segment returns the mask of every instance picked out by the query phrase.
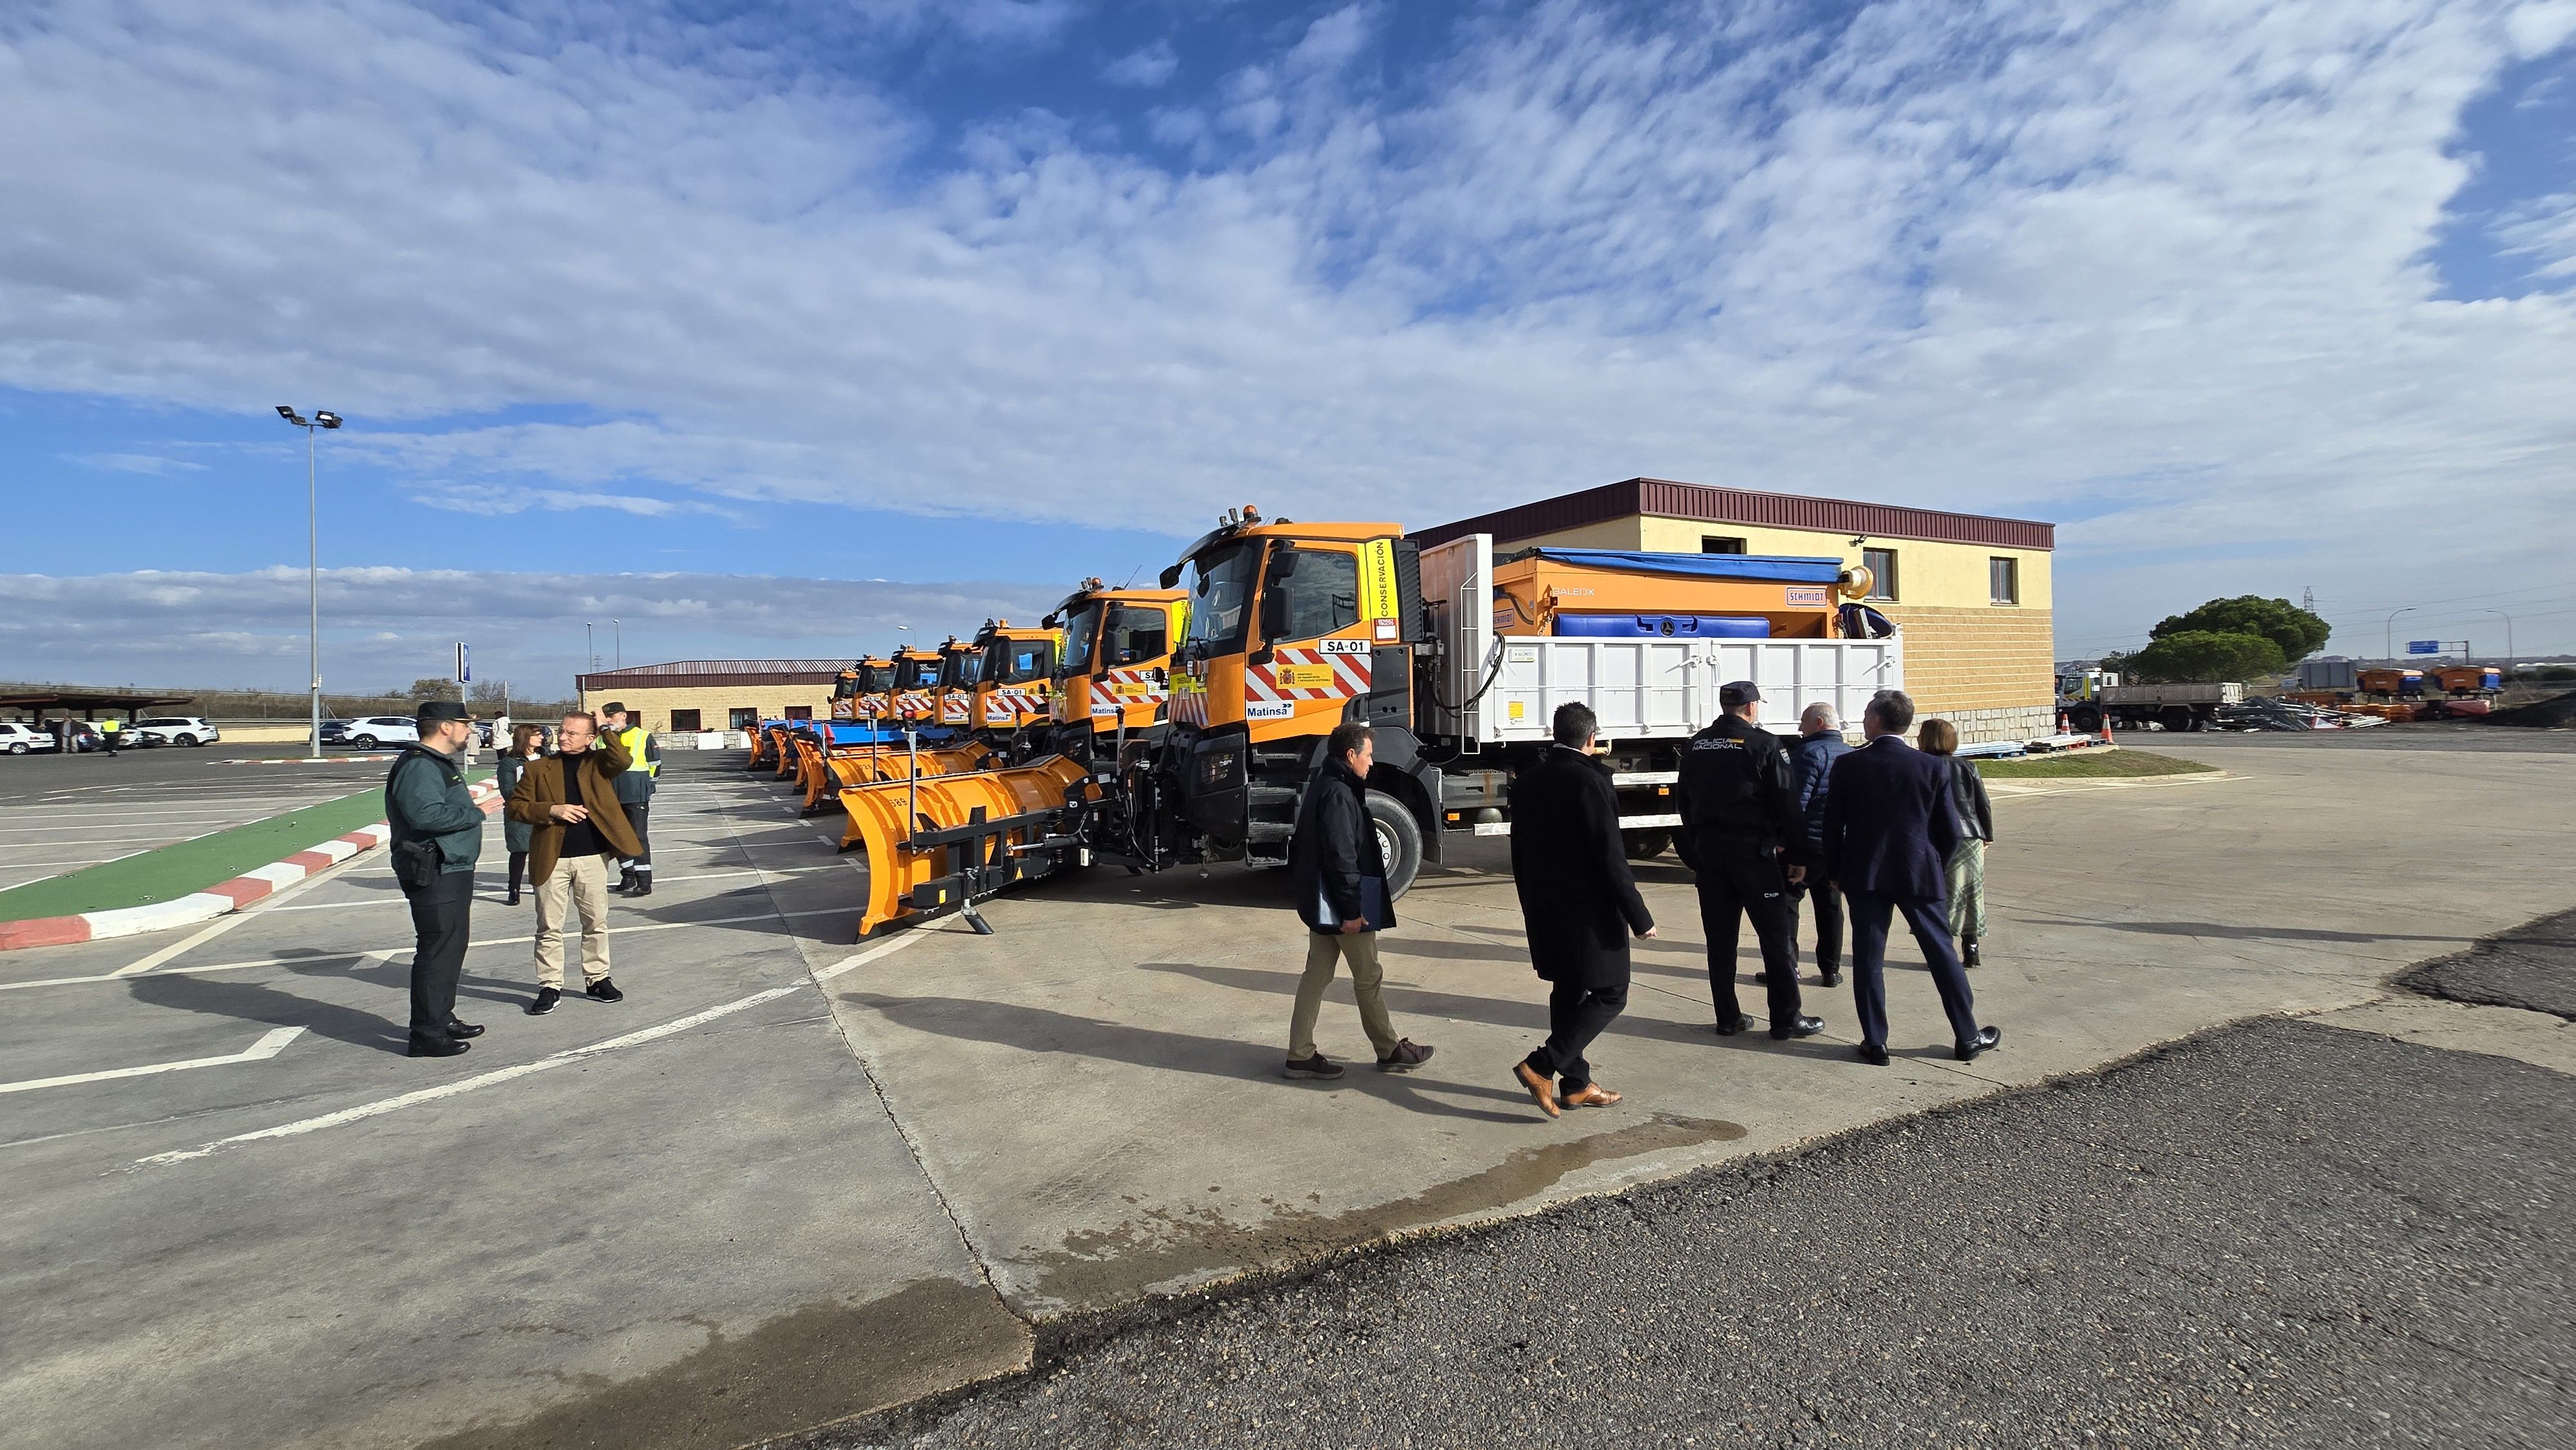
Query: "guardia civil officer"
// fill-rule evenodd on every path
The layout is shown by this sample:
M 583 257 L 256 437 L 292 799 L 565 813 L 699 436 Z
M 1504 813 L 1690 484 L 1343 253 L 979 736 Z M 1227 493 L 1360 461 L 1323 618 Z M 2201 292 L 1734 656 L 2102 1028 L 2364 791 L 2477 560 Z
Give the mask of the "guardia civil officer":
M 649 806 L 657 785 L 660 755 L 639 717 L 630 717 L 622 703 L 610 702 L 602 709 L 608 734 L 616 740 L 632 765 L 614 777 L 614 790 L 619 805 L 635 837 L 639 852 L 625 863 L 620 879 L 609 891 L 638 899 L 652 894 L 652 868 L 648 827 Z
M 485 1028 L 458 1020 L 453 1006 L 469 938 L 474 875 L 486 816 L 470 795 L 464 776 L 465 749 L 473 728 L 465 706 L 452 700 L 422 702 L 415 717 L 419 742 L 405 746 L 389 771 L 385 791 L 392 863 L 410 909 L 416 939 L 411 970 L 409 1056 L 434 1058 L 461 1055 Z
M 1796 969 L 1790 884 L 1804 877 L 1806 831 L 1793 795 L 1788 757 L 1777 737 L 1753 724 L 1762 696 L 1753 682 L 1739 681 L 1720 688 L 1721 718 L 1692 739 L 1682 753 L 1678 787 L 1681 853 L 1696 875 L 1718 1033 L 1731 1036 L 1750 1026 L 1738 1003 L 1735 982 L 1740 919 L 1750 917 L 1761 948 L 1772 1038 L 1782 1040 L 1820 1033 L 1822 1020 L 1802 1013 Z

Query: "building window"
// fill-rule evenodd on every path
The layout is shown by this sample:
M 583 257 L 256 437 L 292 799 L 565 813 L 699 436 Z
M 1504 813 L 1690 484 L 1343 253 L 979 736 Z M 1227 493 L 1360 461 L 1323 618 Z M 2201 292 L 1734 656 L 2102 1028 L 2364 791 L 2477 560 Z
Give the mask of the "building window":
M 684 710 L 676 709 L 671 712 L 671 730 L 676 733 L 698 733 L 701 729 L 701 711 L 693 709 Z
M 1744 555 L 1748 553 L 1748 540 L 1743 537 L 1703 536 L 1700 550 L 1703 554 Z
M 727 710 L 727 729 L 737 731 L 749 731 L 757 728 L 759 717 L 756 707 L 732 707 Z
M 811 721 L 813 714 L 812 707 L 807 705 L 790 705 L 785 708 L 784 718 L 793 721 Z
M 1990 602 L 1995 605 L 2017 605 L 2019 601 L 2018 574 L 2018 559 L 1998 556 L 1989 559 L 1990 589 Z
M 1863 564 L 1872 574 L 1872 585 L 1866 598 L 1893 602 L 1898 599 L 1898 553 L 1892 549 L 1863 549 Z

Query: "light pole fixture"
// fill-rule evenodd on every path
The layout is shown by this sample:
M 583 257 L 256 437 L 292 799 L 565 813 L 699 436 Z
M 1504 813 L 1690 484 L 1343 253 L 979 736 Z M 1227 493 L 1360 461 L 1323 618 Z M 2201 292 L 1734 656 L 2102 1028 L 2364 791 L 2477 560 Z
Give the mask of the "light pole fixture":
M 309 757 L 320 758 L 322 708 L 318 640 L 318 502 L 316 430 L 336 430 L 342 426 L 342 416 L 327 410 L 317 410 L 309 420 L 287 405 L 278 405 L 276 411 L 284 421 L 304 429 L 308 436 L 308 583 L 310 618 L 310 716 Z
M 2505 612 L 2488 606 L 2477 611 L 2496 615 L 2504 620 L 2508 639 L 2505 667 L 2508 674 L 2512 672 L 2516 664 L 2515 652 L 2513 642 L 2513 629 L 2511 616 Z
M 2417 607 L 2410 606 L 2393 611 L 2384 622 L 2384 655 L 2392 664 L 2396 659 L 2393 649 L 2393 620 L 2404 613 L 2417 612 Z
M 622 620 L 612 618 L 613 640 L 613 668 L 622 670 Z

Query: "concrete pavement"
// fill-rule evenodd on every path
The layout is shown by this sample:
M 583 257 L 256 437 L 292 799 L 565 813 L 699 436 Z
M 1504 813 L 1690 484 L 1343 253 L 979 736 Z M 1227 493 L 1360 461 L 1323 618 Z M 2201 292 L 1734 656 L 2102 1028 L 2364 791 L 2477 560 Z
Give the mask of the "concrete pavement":
M 1982 1014 L 2008 1030 L 2001 1052 L 1956 1065 L 1927 980 L 1901 947 L 1891 981 L 1897 1066 L 1872 1070 L 1851 1059 L 1849 995 L 1808 989 L 1834 1036 L 1798 1044 L 1713 1036 L 1690 885 L 1670 859 L 1643 872 L 1666 940 L 1646 945 L 1631 1010 L 1595 1056 L 1626 1105 L 1543 1121 L 1506 1075 L 1544 1028 L 1499 842 L 1465 842 L 1405 900 L 1385 947 L 1398 1026 L 1441 1054 L 1410 1078 L 1374 1074 L 1345 991 L 1325 1011 L 1325 1050 L 1362 1064 L 1335 1085 L 1276 1076 L 1303 943 L 1272 876 L 1094 871 L 990 903 L 993 938 L 946 926 L 854 950 L 855 864 L 729 756 L 676 762 L 655 817 L 660 893 L 620 913 L 619 976 L 634 998 L 524 1019 L 525 944 L 478 947 L 467 993 L 493 1032 L 452 1064 L 398 1059 L 403 914 L 380 870 L 349 871 L 239 918 L 218 937 L 24 952 L 0 965 L 0 1039 L 14 1081 L 237 1053 L 288 1025 L 307 1030 L 270 1059 L 0 1096 L 0 1299 L 30 1308 L 0 1326 L 0 1444 L 576 1444 L 729 1445 L 1024 1363 L 1035 1324 L 1427 1227 L 1489 1220 L 2044 1080 L 2247 1015 L 2363 1009 L 2392 970 L 2569 904 L 2576 786 L 2553 751 L 2270 749 L 2156 739 L 2227 774 L 1998 792 L 1990 964 L 1974 975 Z M 2502 1056 L 2548 1054 L 2535 1030 L 2467 1033 Z M 527 917 L 482 905 L 483 938 L 525 934 Z

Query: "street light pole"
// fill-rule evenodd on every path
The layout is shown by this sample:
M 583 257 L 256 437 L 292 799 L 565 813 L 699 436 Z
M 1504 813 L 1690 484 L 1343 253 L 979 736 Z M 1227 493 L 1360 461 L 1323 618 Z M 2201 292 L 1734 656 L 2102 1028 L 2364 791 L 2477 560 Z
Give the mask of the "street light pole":
M 2504 619 L 2508 637 L 2506 671 L 2509 676 L 2515 666 L 2515 651 L 2513 643 L 2513 629 L 2511 616 L 2505 612 L 2491 607 L 2482 609 L 2478 612 L 2492 613 Z
M 2393 663 L 2396 658 L 2393 649 L 2393 620 L 2400 615 L 2410 612 L 2416 612 L 2416 607 L 2405 607 L 2392 612 L 2384 623 L 2384 655 Z
M 612 619 L 613 635 L 613 667 L 622 671 L 622 619 Z
M 320 759 L 322 701 L 318 641 L 318 452 L 316 429 L 337 429 L 343 425 L 341 416 L 327 410 L 318 410 L 309 421 L 284 404 L 275 409 L 286 422 L 303 428 L 308 434 L 308 557 L 310 702 L 309 757 Z

